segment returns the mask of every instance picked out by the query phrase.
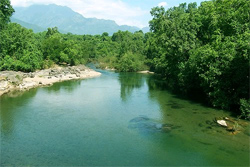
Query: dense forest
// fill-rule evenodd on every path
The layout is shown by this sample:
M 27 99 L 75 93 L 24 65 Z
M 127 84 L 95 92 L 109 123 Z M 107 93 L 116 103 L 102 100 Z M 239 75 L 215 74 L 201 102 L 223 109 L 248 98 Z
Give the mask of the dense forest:
M 89 62 L 97 62 L 102 67 L 107 67 L 116 69 L 117 71 L 130 72 L 148 69 L 160 75 L 163 79 L 167 81 L 169 88 L 187 95 L 197 93 L 202 95 L 207 101 L 207 103 L 215 107 L 240 112 L 241 117 L 250 119 L 249 80 L 250 32 L 250 4 L 249 0 L 215 0 L 203 2 L 198 7 L 196 3 L 184 4 L 166 10 L 162 7 L 156 7 L 151 10 L 152 19 L 150 23 L 151 32 L 144 34 L 141 30 L 134 33 L 126 31 L 119 31 L 110 36 L 107 32 L 100 35 L 75 35 L 70 33 L 64 34 L 60 33 L 56 27 L 50 28 L 46 31 L 41 33 L 36 33 L 15 23 L 10 23 L 10 18 L 14 12 L 9 0 L 1 0 L 0 5 L 0 71 L 7 70 L 21 71 L 28 72 L 51 67 L 56 64 L 59 65 L 72 65 L 85 64 Z

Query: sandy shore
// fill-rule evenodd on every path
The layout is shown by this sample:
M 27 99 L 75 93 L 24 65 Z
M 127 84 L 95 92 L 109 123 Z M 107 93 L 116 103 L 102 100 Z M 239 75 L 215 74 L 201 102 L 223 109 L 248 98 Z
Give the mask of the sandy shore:
M 90 69 L 83 65 L 78 65 L 80 66 L 64 67 L 57 67 L 39 71 L 31 73 L 27 73 L 10 71 L 4 71 L 0 72 L 0 96 L 6 93 L 10 92 L 14 90 L 18 90 L 22 91 L 27 90 L 40 86 L 48 86 L 52 85 L 57 82 L 68 81 L 66 80 L 84 79 L 88 78 L 97 77 L 101 75 L 101 73 L 95 71 L 91 69 Z

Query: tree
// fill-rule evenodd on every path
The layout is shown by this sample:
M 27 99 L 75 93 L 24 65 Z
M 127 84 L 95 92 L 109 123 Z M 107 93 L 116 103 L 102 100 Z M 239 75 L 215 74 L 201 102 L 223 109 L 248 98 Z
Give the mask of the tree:
M 170 8 L 166 11 L 162 8 L 157 7 L 152 9 L 151 13 L 153 18 L 150 22 L 150 27 L 153 33 L 148 37 L 147 48 L 147 57 L 151 59 L 150 63 L 154 68 L 156 73 L 160 73 L 169 82 L 168 86 L 181 92 L 187 93 L 195 91 L 206 95 L 206 101 L 214 107 L 239 111 L 241 105 L 245 104 L 241 108 L 244 116 L 249 111 L 246 106 L 249 101 L 249 84 L 250 36 L 250 5 L 249 0 L 214 0 L 204 2 L 197 8 L 196 3 L 187 4 L 181 4 L 177 7 Z
M 0 50 L 0 70 L 6 70 L 25 71 L 27 72 L 36 70 L 37 69 L 41 69 L 43 65 L 43 61 L 41 53 L 38 48 L 37 46 L 37 42 L 35 41 L 34 34 L 32 31 L 22 27 L 18 24 L 14 23 L 11 23 L 7 25 L 6 29 L 5 29 L 1 31 Z
M 9 21 L 10 23 L 10 18 L 14 12 L 14 10 L 11 5 L 10 2 L 10 0 L 1 0 L 0 3 L 0 30 L 2 30 L 8 23 Z
M 48 30 L 47 30 L 45 38 L 48 38 L 55 34 L 59 33 L 58 28 L 56 27 L 52 27 L 54 28 L 48 28 Z
M 142 57 L 139 56 L 139 55 L 131 53 L 132 52 L 129 52 L 125 54 L 119 59 L 117 64 L 115 68 L 119 71 L 124 72 L 131 72 L 138 71 L 143 69 L 143 64 Z

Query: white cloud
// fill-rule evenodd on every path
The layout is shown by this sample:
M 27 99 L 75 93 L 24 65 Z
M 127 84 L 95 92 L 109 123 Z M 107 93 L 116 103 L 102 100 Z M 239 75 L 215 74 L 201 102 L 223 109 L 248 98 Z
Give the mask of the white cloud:
M 73 0 L 75 1 L 70 0 L 11 0 L 11 4 L 14 6 L 20 6 L 25 7 L 29 6 L 33 4 L 55 4 L 69 7 L 73 10 L 83 15 L 83 16 L 88 18 L 93 17 L 100 19 L 107 19 L 116 21 L 117 24 L 121 25 L 125 25 L 136 26 L 141 28 L 147 25 L 141 21 L 144 16 L 144 15 L 148 14 L 148 11 L 145 11 L 138 7 L 129 6 L 129 5 L 119 0 Z
M 157 5 L 160 7 L 166 7 L 168 5 L 167 2 L 162 2 Z

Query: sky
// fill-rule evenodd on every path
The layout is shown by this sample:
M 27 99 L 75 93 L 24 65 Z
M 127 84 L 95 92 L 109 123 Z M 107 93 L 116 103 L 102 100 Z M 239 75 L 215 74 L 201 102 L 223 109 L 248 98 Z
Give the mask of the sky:
M 158 6 L 162 6 L 167 9 L 171 7 L 177 6 L 181 3 L 197 2 L 198 6 L 203 0 L 11 0 L 12 6 L 17 7 L 26 7 L 35 4 L 43 4 L 47 5 L 50 4 L 54 4 L 64 6 L 66 6 L 88 18 L 95 18 L 102 19 L 113 20 L 119 25 L 123 25 L 136 26 L 140 28 L 147 27 L 149 20 L 151 20 L 150 10 L 154 7 Z

